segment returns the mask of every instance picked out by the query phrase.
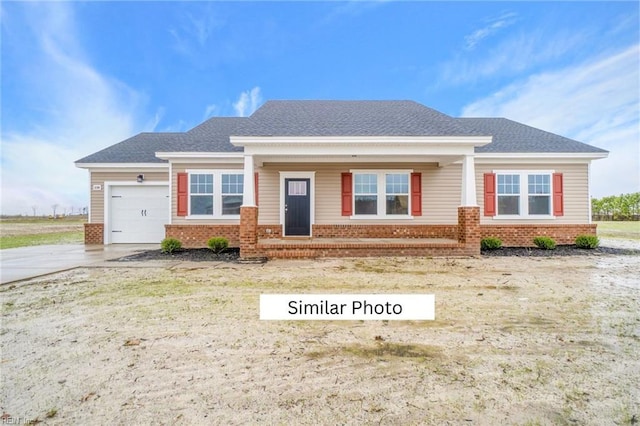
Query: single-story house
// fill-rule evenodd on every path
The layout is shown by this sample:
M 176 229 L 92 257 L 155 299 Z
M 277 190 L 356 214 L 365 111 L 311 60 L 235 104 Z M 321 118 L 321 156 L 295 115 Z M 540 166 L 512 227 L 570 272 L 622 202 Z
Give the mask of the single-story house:
M 269 101 L 248 117 L 213 117 L 185 133 L 142 133 L 79 160 L 75 166 L 89 170 L 90 190 L 89 220 L 85 227 L 85 244 L 158 243 L 165 237 L 177 237 L 185 247 L 204 247 L 212 236 L 227 236 L 232 246 L 240 247 L 242 257 L 295 257 L 385 255 L 471 255 L 479 253 L 481 237 L 498 236 L 506 246 L 531 246 L 534 236 L 549 235 L 560 244 L 572 244 L 577 234 L 595 234 L 596 226 L 591 223 L 589 186 L 591 161 L 608 156 L 604 150 L 504 118 L 455 118 L 412 101 Z

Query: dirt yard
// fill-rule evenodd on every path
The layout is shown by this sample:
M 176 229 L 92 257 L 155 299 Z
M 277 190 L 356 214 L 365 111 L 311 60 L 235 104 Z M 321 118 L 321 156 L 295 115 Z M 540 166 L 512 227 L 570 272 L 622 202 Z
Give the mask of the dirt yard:
M 0 288 L 2 304 L 1 408 L 4 422 L 38 421 L 48 424 L 425 424 L 611 425 L 636 424 L 640 419 L 640 256 L 598 255 L 581 257 L 437 259 L 398 258 L 301 261 L 273 261 L 260 265 L 190 263 L 170 267 L 167 262 L 119 263 L 105 269 L 79 269 Z M 419 293 L 436 294 L 436 320 L 429 322 L 271 322 L 258 320 L 258 300 L 261 293 Z

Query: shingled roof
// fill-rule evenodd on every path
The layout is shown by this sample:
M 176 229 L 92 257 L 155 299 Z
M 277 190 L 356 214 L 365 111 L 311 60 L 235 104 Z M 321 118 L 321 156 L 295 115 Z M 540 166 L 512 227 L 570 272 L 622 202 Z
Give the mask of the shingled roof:
M 492 143 L 474 149 L 476 153 L 584 153 L 607 153 L 605 150 L 552 133 L 548 132 L 514 121 L 504 118 L 457 118 L 463 123 L 480 131 L 487 132 L 493 136 Z
M 186 132 L 176 133 L 142 133 L 83 158 L 75 163 L 162 163 L 167 161 L 156 157 L 155 152 L 242 152 L 243 148 L 230 144 L 230 136 L 448 136 L 493 136 L 493 143 L 474 149 L 478 153 L 603 153 L 607 151 L 567 138 L 503 118 L 454 118 L 413 101 L 268 101 L 249 117 L 214 117 Z
M 267 102 L 250 116 L 248 126 L 244 128 L 241 135 L 252 136 L 459 136 L 474 136 L 487 134 L 469 127 L 447 115 L 413 101 L 321 101 L 279 100 Z

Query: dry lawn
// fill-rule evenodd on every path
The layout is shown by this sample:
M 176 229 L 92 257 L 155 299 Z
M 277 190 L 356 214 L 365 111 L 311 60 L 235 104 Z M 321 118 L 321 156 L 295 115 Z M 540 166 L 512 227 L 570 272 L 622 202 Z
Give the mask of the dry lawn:
M 99 269 L 79 269 L 2 288 L 1 365 L 2 375 L 0 408 L 6 419 L 36 420 L 49 424 L 425 424 L 611 425 L 637 423 L 640 418 L 640 256 L 596 256 L 568 258 L 419 259 L 413 258 L 275 261 L 263 265 L 193 264 L 170 268 L 157 262 L 138 269 L 129 265 Z M 331 293 L 432 293 L 436 295 L 436 322 L 271 322 L 258 320 L 258 301 L 260 293 Z

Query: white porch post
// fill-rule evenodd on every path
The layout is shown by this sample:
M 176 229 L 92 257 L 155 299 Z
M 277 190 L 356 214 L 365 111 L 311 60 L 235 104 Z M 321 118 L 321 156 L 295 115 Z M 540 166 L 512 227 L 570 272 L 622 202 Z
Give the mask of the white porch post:
M 475 170 L 474 159 L 474 155 L 464 155 L 462 166 L 462 177 L 461 200 L 461 207 L 473 206 L 477 206 Z
M 256 207 L 255 198 L 254 171 L 254 159 L 252 155 L 244 155 L 244 180 L 243 187 L 244 185 L 243 200 L 243 207 Z

